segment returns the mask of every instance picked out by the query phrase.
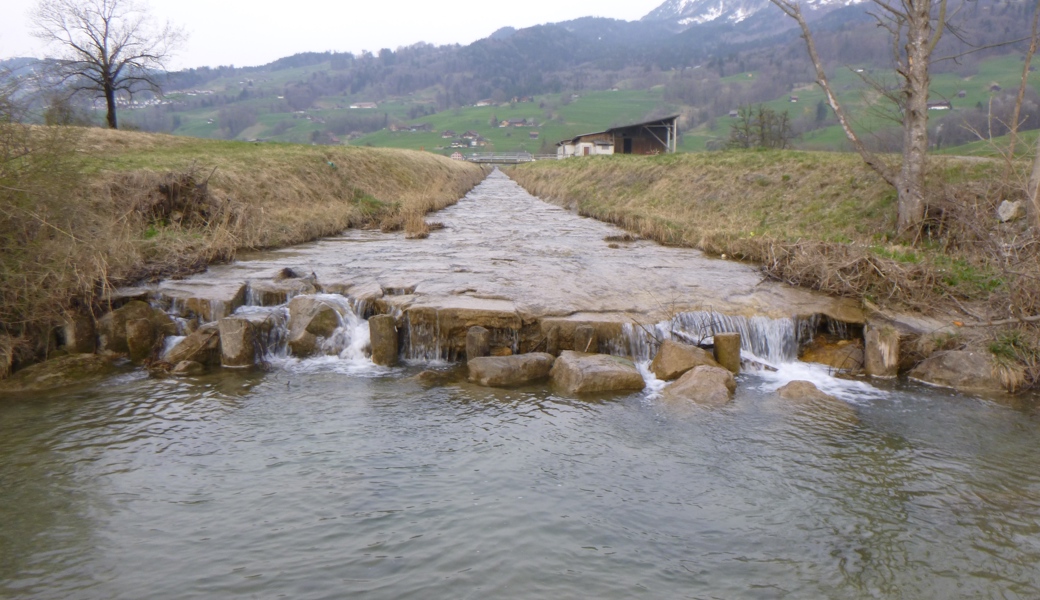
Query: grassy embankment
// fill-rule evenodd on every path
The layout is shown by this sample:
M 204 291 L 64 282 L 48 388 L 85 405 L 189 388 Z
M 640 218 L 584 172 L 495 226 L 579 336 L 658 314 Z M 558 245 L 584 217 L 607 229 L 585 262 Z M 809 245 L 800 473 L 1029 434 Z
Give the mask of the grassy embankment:
M 1003 162 L 980 159 L 934 159 L 928 181 L 929 222 L 917 241 L 896 241 L 896 193 L 853 154 L 787 152 L 728 152 L 645 157 L 621 156 L 539 162 L 512 169 L 510 175 L 530 192 L 548 200 L 577 207 L 581 214 L 610 222 L 662 243 L 701 248 L 709 253 L 760 262 L 767 274 L 784 281 L 838 295 L 854 297 L 881 307 L 940 315 L 963 324 L 962 333 L 940 340 L 947 347 L 987 345 L 999 358 L 1036 364 L 1038 354 L 1036 325 L 1017 321 L 1017 317 L 1040 314 L 1040 262 L 1037 237 L 1023 220 L 1009 224 L 998 224 L 995 213 L 1000 200 L 1021 198 L 1020 172 L 1005 183 L 1002 179 Z M 996 320 L 1010 320 L 1004 327 L 973 326 Z
M 111 287 L 198 270 L 215 261 L 229 260 L 239 250 L 285 246 L 332 234 L 349 227 L 380 225 L 385 229 L 425 226 L 421 215 L 453 203 L 485 176 L 482 168 L 426 153 L 384 149 L 238 143 L 95 129 L 67 130 L 36 128 L 10 132 L 5 148 L 32 148 L 30 153 L 9 152 L 3 163 L 0 215 L 0 340 L 7 336 L 8 358 L 29 360 L 43 348 L 41 339 L 71 311 L 98 311 Z M 0 363 L 0 376 L 8 365 Z

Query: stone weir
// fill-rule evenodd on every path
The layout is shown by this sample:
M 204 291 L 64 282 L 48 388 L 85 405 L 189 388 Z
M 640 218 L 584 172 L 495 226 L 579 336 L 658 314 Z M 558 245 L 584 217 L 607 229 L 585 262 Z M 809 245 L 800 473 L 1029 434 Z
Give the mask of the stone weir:
M 494 355 L 571 351 L 610 353 L 648 361 L 665 339 L 704 345 L 718 332 L 739 331 L 745 351 L 770 363 L 796 359 L 800 348 L 822 330 L 841 335 L 861 332 L 865 316 L 855 303 L 768 281 L 754 266 L 707 257 L 697 250 L 665 247 L 534 198 L 497 170 L 456 205 L 430 216 L 433 231 L 426 239 L 408 239 L 403 232 L 355 230 L 311 244 L 242 256 L 235 262 L 187 279 L 116 292 L 112 305 L 128 304 L 100 322 L 101 347 L 124 352 L 166 338 L 160 358 L 171 363 L 189 361 L 206 365 L 247 366 L 277 355 L 370 354 L 367 320 L 380 314 L 391 317 L 400 359 L 455 362 L 466 357 L 467 335 L 473 326 L 486 329 L 488 351 Z M 145 315 L 143 304 L 173 319 Z M 141 341 L 128 341 L 136 329 L 145 336 Z M 143 320 L 156 324 L 150 333 Z
M 553 380 L 571 391 L 601 390 L 595 374 L 616 371 L 623 357 L 645 363 L 658 379 L 668 380 L 690 369 L 691 381 L 676 381 L 678 388 L 715 386 L 705 397 L 725 398 L 730 382 L 715 369 L 738 371 L 742 360 L 766 368 L 797 360 L 822 363 L 838 370 L 892 378 L 903 373 L 931 383 L 973 391 L 999 391 L 1023 380 L 1023 375 L 1002 371 L 990 358 L 965 351 L 924 356 L 928 336 L 947 330 L 944 323 L 864 313 L 857 303 L 769 281 L 752 265 L 707 257 L 697 250 L 662 246 L 532 197 L 498 170 L 455 205 L 430 216 L 429 237 L 414 239 L 401 232 L 354 230 L 310 244 L 250 254 L 187 279 L 116 291 L 109 299 L 113 310 L 97 321 L 82 319 L 67 324 L 61 337 L 65 356 L 34 375 L 31 367 L 0 384 L 0 392 L 47 388 L 48 373 L 106 371 L 113 355 L 124 355 L 151 368 L 192 375 L 214 367 L 243 368 L 317 356 L 336 356 L 362 369 L 404 360 L 432 362 L 468 361 L 471 381 L 508 386 L 554 371 Z M 630 360 L 626 371 L 605 376 L 619 386 L 632 386 L 635 369 Z M 702 349 L 711 347 L 717 360 L 705 361 Z

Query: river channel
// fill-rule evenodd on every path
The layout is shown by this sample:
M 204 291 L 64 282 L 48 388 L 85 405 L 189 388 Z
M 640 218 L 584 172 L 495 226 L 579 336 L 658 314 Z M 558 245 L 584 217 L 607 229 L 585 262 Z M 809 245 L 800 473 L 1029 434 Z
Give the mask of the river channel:
M 841 380 L 779 352 L 762 358 L 779 369 L 742 372 L 733 403 L 717 409 L 678 408 L 662 401 L 652 375 L 644 392 L 575 398 L 541 385 L 505 390 L 478 387 L 459 379 L 432 386 L 416 376 L 425 369 L 452 370 L 437 353 L 385 369 L 348 349 L 314 359 L 270 355 L 268 370 L 222 370 L 187 378 L 155 378 L 129 365 L 103 382 L 51 393 L 0 399 L 0 598 L 238 598 L 1037 598 L 1040 590 L 1040 412 L 902 381 Z M 319 281 L 348 281 L 357 288 L 401 289 L 392 299 L 404 307 L 456 298 L 510 303 L 525 315 L 550 316 L 582 311 L 658 318 L 678 309 L 772 315 L 835 308 L 816 296 L 762 281 L 753 268 L 641 241 L 610 248 L 603 238 L 618 231 L 531 198 L 498 172 L 457 205 L 430 217 L 447 225 L 423 241 L 363 230 L 293 249 L 253 255 L 182 283 L 186 289 L 273 273 L 286 266 L 313 270 Z M 810 379 L 845 402 L 851 411 L 808 412 L 779 398 L 774 390 L 791 379 Z M 577 240 L 598 244 L 604 260 L 591 262 Z

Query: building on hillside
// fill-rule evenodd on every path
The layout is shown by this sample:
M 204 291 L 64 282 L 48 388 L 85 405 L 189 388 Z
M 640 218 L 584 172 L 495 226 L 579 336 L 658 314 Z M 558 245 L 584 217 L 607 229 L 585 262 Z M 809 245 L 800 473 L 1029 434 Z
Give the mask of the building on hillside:
M 465 160 L 463 155 L 459 152 L 455 152 L 451 154 L 450 158 L 453 160 Z
M 351 109 L 374 109 L 378 108 L 378 104 L 371 102 L 356 102 L 358 103 L 353 103 L 348 107 Z
M 559 158 L 578 156 L 622 154 L 638 154 L 647 155 L 663 153 L 671 153 L 676 151 L 678 128 L 678 114 L 660 119 L 616 127 L 600 132 L 584 134 L 557 143 L 557 154 Z
M 951 102 L 947 101 L 936 101 L 927 103 L 927 110 L 952 110 L 952 106 Z

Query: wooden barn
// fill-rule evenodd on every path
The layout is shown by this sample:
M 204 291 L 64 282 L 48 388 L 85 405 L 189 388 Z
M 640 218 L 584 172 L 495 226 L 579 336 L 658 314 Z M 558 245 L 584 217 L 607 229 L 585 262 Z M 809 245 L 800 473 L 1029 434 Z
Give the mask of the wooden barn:
M 604 131 L 584 134 L 557 143 L 557 154 L 559 158 L 578 156 L 621 154 L 641 154 L 645 155 L 676 152 L 678 125 L 678 115 L 612 128 Z

